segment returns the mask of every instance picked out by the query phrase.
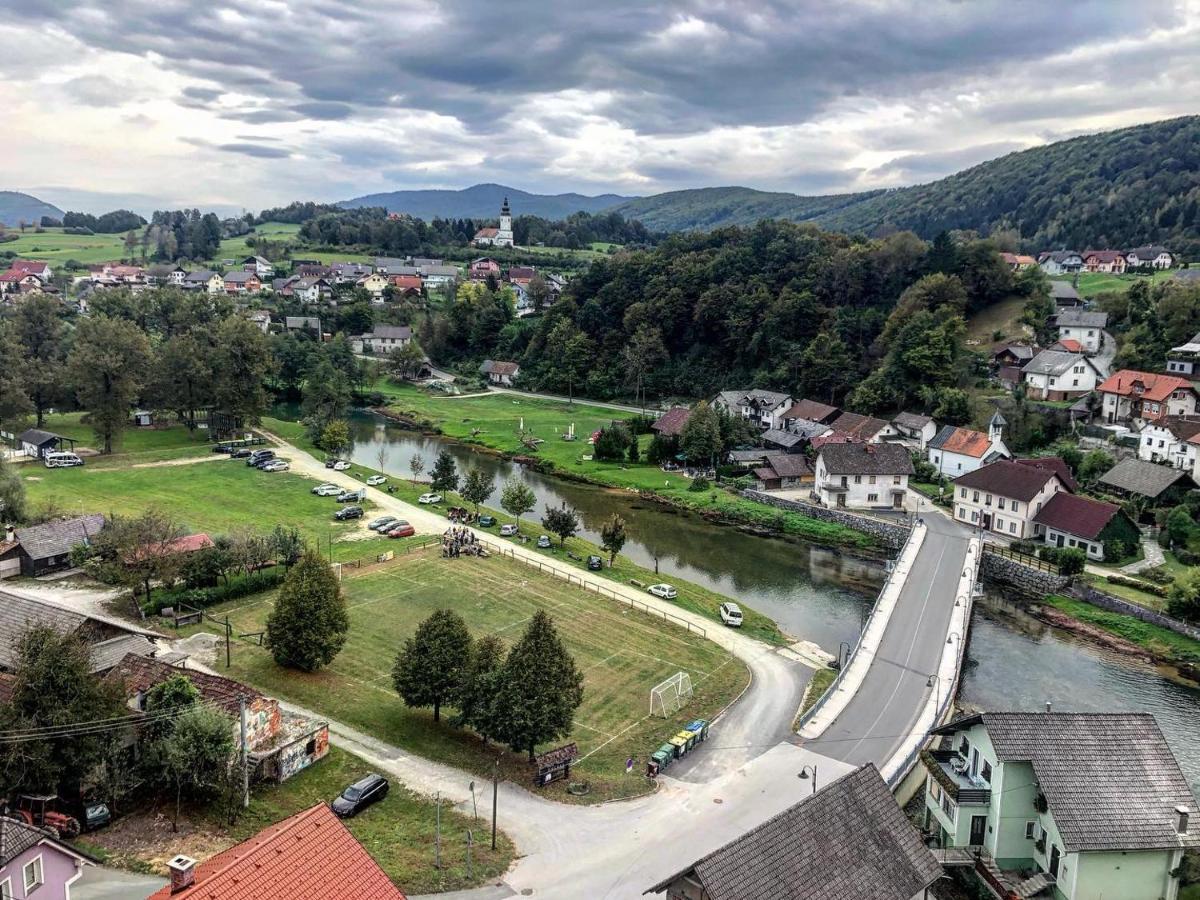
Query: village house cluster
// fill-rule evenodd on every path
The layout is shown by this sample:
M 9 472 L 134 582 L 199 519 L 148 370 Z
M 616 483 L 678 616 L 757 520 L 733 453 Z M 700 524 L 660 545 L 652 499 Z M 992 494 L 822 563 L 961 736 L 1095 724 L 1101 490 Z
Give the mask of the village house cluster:
M 1082 272 L 1097 273 L 1122 274 L 1131 270 L 1160 270 L 1173 268 L 1175 264 L 1175 255 L 1165 247 L 1149 245 L 1126 250 L 1106 249 L 1091 249 L 1080 252 L 1071 250 L 1045 251 L 1038 254 L 1036 261 L 1033 257 L 1006 253 L 1000 254 L 1014 269 L 1019 270 L 1038 265 L 1048 276 L 1070 275 Z

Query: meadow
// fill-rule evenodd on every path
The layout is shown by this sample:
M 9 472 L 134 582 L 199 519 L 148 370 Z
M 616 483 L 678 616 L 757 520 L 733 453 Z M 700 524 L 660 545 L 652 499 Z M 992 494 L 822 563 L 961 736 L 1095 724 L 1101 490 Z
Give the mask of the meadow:
M 119 234 L 72 235 L 63 233 L 63 228 L 48 228 L 39 234 L 29 229 L 16 240 L 0 243 L 0 252 L 11 253 L 22 258 L 29 258 L 47 262 L 54 266 L 62 266 L 70 259 L 86 265 L 117 260 L 124 255 L 124 236 Z

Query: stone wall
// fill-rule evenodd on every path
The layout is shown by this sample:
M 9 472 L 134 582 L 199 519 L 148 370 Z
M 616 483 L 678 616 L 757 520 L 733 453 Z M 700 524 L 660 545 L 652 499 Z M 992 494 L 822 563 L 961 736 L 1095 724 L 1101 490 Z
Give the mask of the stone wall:
M 1086 585 L 1078 585 L 1068 592 L 1070 596 L 1106 610 L 1134 617 L 1142 621 L 1162 627 L 1196 640 L 1200 640 L 1200 628 L 1126 600 L 1098 590 Z
M 1069 577 L 1051 573 L 1028 566 L 1012 559 L 987 552 L 986 546 L 981 562 L 980 573 L 981 577 L 1015 589 L 1020 593 L 1039 598 L 1051 593 L 1061 592 L 1070 581 Z
M 882 545 L 890 549 L 897 550 L 903 546 L 911 529 L 907 523 L 892 523 L 842 510 L 834 509 L 811 503 L 783 498 L 755 490 L 743 490 L 740 495 L 757 502 L 824 521 L 833 522 L 870 535 L 878 539 Z

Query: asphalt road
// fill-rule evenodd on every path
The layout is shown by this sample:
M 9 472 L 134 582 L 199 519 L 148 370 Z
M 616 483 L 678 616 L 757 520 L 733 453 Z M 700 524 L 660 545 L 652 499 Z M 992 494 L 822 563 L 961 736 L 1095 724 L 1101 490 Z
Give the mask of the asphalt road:
M 969 534 L 950 519 L 935 513 L 924 516 L 928 529 L 925 540 L 897 602 L 878 652 L 860 689 L 840 715 L 817 740 L 804 742 L 808 750 L 855 765 L 873 762 L 881 769 L 915 728 L 922 705 L 936 691 L 946 691 L 949 685 L 927 684 L 930 673 L 937 672 L 945 644 L 957 585 L 965 564 Z

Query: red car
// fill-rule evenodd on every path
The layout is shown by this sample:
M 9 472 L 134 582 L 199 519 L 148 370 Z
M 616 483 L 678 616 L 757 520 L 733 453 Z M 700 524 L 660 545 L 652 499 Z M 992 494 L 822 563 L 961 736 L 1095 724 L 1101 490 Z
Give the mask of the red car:
M 416 530 L 407 522 L 401 521 L 393 524 L 386 534 L 390 538 L 399 538 L 413 536 Z

